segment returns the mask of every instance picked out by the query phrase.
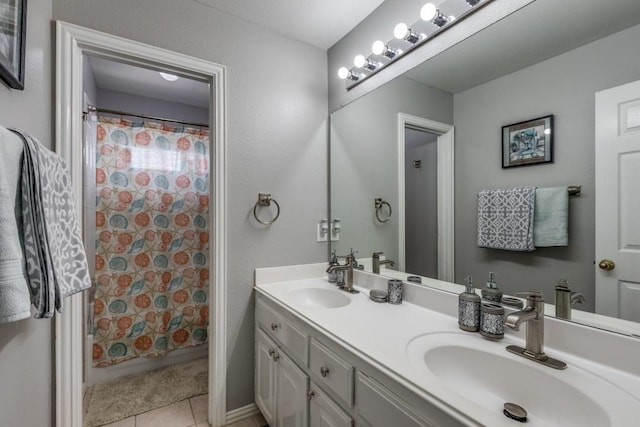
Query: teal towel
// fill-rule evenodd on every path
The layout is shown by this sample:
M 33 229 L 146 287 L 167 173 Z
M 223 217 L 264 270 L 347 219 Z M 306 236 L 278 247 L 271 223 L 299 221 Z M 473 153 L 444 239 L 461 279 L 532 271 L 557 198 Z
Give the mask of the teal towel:
M 564 246 L 568 246 L 568 190 L 565 185 L 564 187 L 541 188 L 536 189 L 535 202 L 533 235 L 534 241 L 534 246 L 539 247 Z
M 23 142 L 19 137 L 0 125 L 0 269 L 0 323 L 12 322 L 30 317 L 30 296 L 25 265 L 25 260 L 21 238 L 22 234 L 22 207 L 20 186 L 21 182 L 21 170 L 23 151 Z

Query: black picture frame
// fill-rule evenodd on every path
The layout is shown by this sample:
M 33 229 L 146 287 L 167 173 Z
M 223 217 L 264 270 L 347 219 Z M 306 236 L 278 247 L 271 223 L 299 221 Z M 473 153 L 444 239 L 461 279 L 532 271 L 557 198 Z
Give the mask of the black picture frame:
M 544 163 L 553 163 L 553 133 L 554 115 L 549 115 L 537 118 L 504 126 L 502 128 L 502 168 L 507 168 L 532 165 Z
M 0 78 L 11 88 L 20 90 L 24 90 L 26 27 L 27 7 L 27 0 L 0 0 Z

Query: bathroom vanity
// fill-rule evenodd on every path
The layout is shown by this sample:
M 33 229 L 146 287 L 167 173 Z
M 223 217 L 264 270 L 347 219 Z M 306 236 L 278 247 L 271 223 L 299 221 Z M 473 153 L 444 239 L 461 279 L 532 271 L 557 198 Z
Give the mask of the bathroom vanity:
M 545 319 L 546 353 L 567 363 L 568 368 L 560 372 L 506 352 L 506 346 L 524 343 L 524 332 L 506 331 L 504 340 L 490 341 L 475 333 L 462 332 L 457 325 L 457 295 L 405 282 L 404 303 L 397 305 L 372 302 L 368 296 L 370 289 L 386 289 L 387 278 L 370 273 L 354 271 L 354 285 L 361 293 L 351 294 L 339 290 L 326 280 L 326 264 L 256 269 L 255 342 L 255 400 L 270 426 L 369 426 L 373 427 L 454 426 L 514 426 L 520 423 L 503 415 L 504 403 L 514 403 L 526 409 L 530 426 L 565 426 L 578 425 L 623 426 L 633 425 L 640 411 L 640 370 L 634 360 L 640 349 L 637 339 L 549 318 Z

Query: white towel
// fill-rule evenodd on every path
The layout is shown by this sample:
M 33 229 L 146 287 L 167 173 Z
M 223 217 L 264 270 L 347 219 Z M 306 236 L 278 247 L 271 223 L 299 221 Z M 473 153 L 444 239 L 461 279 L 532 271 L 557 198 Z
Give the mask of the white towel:
M 61 312 L 62 306 L 62 298 L 90 287 L 89 271 L 83 245 L 73 197 L 70 178 L 63 160 L 56 154 L 44 147 L 33 137 L 25 133 L 13 130 L 24 140 L 24 151 L 22 175 L 23 223 L 25 252 L 32 302 L 36 307 L 35 318 L 48 318 L 53 316 L 54 308 Z
M 568 190 L 565 185 L 564 187 L 538 188 L 536 192 L 534 222 L 534 245 L 537 247 L 568 246 L 568 211 L 569 201 Z
M 481 191 L 478 195 L 478 246 L 488 248 L 516 251 L 531 251 L 536 249 L 533 243 L 533 231 L 535 196 L 535 186 L 502 190 L 491 190 Z
M 30 300 L 29 289 L 26 276 L 25 261 L 21 239 L 22 231 L 20 184 L 23 144 L 20 138 L 0 125 L 0 270 L 0 323 L 12 322 L 30 317 Z

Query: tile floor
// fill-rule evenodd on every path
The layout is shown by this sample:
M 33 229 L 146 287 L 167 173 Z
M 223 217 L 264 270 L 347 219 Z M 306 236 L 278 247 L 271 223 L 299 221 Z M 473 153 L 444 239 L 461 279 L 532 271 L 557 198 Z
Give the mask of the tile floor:
M 207 418 L 207 409 L 208 395 L 201 395 L 141 414 L 108 424 L 102 427 L 208 427 Z M 268 427 L 263 417 L 259 414 L 244 419 L 230 425 L 227 427 Z

